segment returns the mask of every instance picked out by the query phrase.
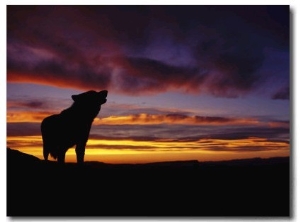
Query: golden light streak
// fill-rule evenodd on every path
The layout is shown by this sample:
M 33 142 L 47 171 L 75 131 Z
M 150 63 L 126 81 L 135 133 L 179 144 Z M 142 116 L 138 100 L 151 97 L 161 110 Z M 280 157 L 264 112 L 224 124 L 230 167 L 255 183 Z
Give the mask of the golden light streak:
M 55 113 L 47 112 L 27 112 L 21 111 L 23 112 L 7 112 L 7 123 L 24 122 L 30 122 L 37 123 L 35 122 L 41 123 L 42 120 L 46 117 Z
M 144 163 L 166 161 L 191 160 L 206 161 L 213 161 L 235 159 L 259 157 L 289 156 L 289 144 L 285 142 L 280 142 L 268 141 L 262 138 L 250 138 L 246 139 L 228 140 L 212 139 L 208 139 L 190 142 L 149 141 L 119 140 L 98 140 L 92 139 L 87 142 L 85 160 L 88 161 L 97 161 L 109 163 Z M 21 137 L 7 137 L 7 141 L 8 147 L 30 154 L 42 159 L 42 140 L 40 136 L 25 136 Z M 67 151 L 66 158 L 66 162 L 76 162 L 75 148 L 72 148 Z M 250 150 L 254 147 L 260 149 L 260 151 L 254 150 Z M 223 148 L 220 150 L 215 150 L 216 146 L 218 148 Z
M 112 116 L 104 118 L 96 118 L 94 122 L 96 124 L 105 124 L 109 125 L 124 124 L 144 125 L 161 124 L 195 124 L 224 125 L 233 124 L 237 125 L 244 124 L 258 124 L 259 122 L 258 120 L 251 118 L 242 118 L 230 119 L 215 117 L 207 117 L 189 116 L 171 115 L 173 114 L 167 115 L 155 115 L 143 113 L 137 115 L 119 116 Z

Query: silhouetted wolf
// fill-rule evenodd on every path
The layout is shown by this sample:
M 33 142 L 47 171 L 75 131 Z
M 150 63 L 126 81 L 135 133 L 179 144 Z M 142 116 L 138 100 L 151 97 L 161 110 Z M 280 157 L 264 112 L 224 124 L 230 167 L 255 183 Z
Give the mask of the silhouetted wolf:
M 65 154 L 70 147 L 76 145 L 75 149 L 77 158 L 77 163 L 83 163 L 84 161 L 85 148 L 89 135 L 92 123 L 94 119 L 99 113 L 102 104 L 106 103 L 106 98 L 108 93 L 107 89 L 99 92 L 91 91 L 76 95 L 71 95 L 74 102 L 70 108 L 64 110 L 59 114 L 52 115 L 44 119 L 41 124 L 41 130 L 43 142 L 43 155 L 45 160 L 48 160 L 48 156 L 49 154 L 59 162 L 64 163 L 65 159 Z

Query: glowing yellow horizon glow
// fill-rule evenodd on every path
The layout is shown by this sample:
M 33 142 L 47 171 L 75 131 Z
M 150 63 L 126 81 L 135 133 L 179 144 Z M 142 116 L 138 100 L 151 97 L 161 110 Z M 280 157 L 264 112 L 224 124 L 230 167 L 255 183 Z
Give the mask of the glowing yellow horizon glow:
M 85 161 L 96 161 L 108 163 L 145 163 L 167 161 L 192 160 L 205 161 L 216 161 L 233 159 L 252 158 L 257 157 L 266 158 L 280 156 L 289 156 L 289 144 L 284 142 L 272 141 L 268 141 L 262 138 L 249 138 L 245 139 L 230 140 L 212 139 L 206 139 L 190 142 L 149 141 L 119 140 L 102 140 L 90 139 L 87 144 L 85 154 Z M 42 151 L 42 140 L 40 136 L 25 136 L 21 137 L 7 137 L 7 146 L 25 153 L 33 155 L 43 160 Z M 75 148 L 70 148 L 66 155 L 66 162 L 76 162 Z M 255 148 L 259 148 L 261 151 L 255 151 Z M 242 146 L 245 150 L 241 150 Z M 254 151 L 250 150 L 254 147 Z

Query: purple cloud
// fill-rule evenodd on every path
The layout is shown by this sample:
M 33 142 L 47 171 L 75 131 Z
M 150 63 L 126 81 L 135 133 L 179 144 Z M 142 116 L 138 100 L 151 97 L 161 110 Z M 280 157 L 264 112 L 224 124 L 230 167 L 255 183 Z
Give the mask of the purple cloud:
M 288 100 L 289 98 L 290 93 L 288 92 L 290 91 L 289 88 L 290 87 L 285 87 L 280 89 L 275 93 L 273 94 L 272 99 L 277 100 Z

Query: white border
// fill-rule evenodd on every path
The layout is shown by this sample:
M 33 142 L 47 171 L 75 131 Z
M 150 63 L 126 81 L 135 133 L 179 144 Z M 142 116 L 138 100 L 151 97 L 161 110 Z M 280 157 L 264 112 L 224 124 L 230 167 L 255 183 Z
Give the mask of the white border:
M 29 1 L 15 0 L 13 1 L 5 1 L 1 5 L 0 9 L 2 33 L 1 40 L 2 45 L 1 62 L 1 71 L 2 71 L 0 83 L 1 97 L 1 104 L 0 108 L 1 118 L 1 135 L 0 152 L 1 162 L 0 171 L 2 180 L 0 209 L 1 221 L 17 221 L 17 219 L 13 219 L 6 217 L 6 135 L 6 5 L 62 5 L 60 4 L 67 5 L 184 5 L 236 5 L 290 5 L 292 11 L 293 17 L 292 27 L 293 41 L 291 45 L 291 59 L 293 59 L 291 70 L 293 90 L 294 96 L 290 98 L 294 99 L 290 102 L 295 104 L 290 107 L 293 107 L 291 119 L 292 126 L 291 131 L 293 155 L 292 159 L 293 163 L 293 180 L 292 184 L 294 197 L 292 197 L 293 213 L 292 221 L 298 221 L 299 217 L 299 206 L 298 202 L 299 198 L 298 185 L 299 178 L 295 176 L 299 174 L 299 163 L 300 159 L 299 154 L 298 140 L 297 135 L 299 123 L 299 118 L 296 117 L 299 109 L 299 104 L 296 99 L 300 96 L 299 79 L 297 65 L 297 55 L 299 52 L 299 45 L 296 43 L 299 38 L 299 18 L 297 7 L 299 4 L 299 0 L 289 1 L 284 0 L 268 1 L 257 0 L 247 1 L 234 1 L 230 0 L 226 1 L 216 0 L 205 1 L 187 0 L 177 0 L 167 1 L 159 0 L 127 1 L 103 0 L 89 0 L 81 1 L 77 0 L 69 1 L 62 0 L 42 1 L 33 0 Z M 228 220 L 222 219 L 220 220 L 204 218 L 205 219 L 192 219 L 198 221 L 259 221 L 259 218 L 248 219 L 246 218 L 234 220 L 232 218 Z M 172 221 L 173 219 L 158 219 L 148 220 L 145 221 Z M 120 219 L 116 220 L 104 219 L 100 221 L 121 221 L 128 220 L 125 218 L 124 220 Z M 49 221 L 74 221 L 74 219 L 66 219 L 64 220 L 46 220 Z M 34 219 L 21 219 L 19 221 L 31 221 Z M 176 221 L 191 221 L 188 220 L 174 219 Z M 277 221 L 289 221 L 291 220 L 279 219 Z M 42 221 L 42 219 L 37 219 L 33 221 Z M 75 220 L 78 221 L 87 221 L 85 220 Z M 128 221 L 136 220 L 134 218 Z M 143 220 L 137 218 L 137 221 Z

